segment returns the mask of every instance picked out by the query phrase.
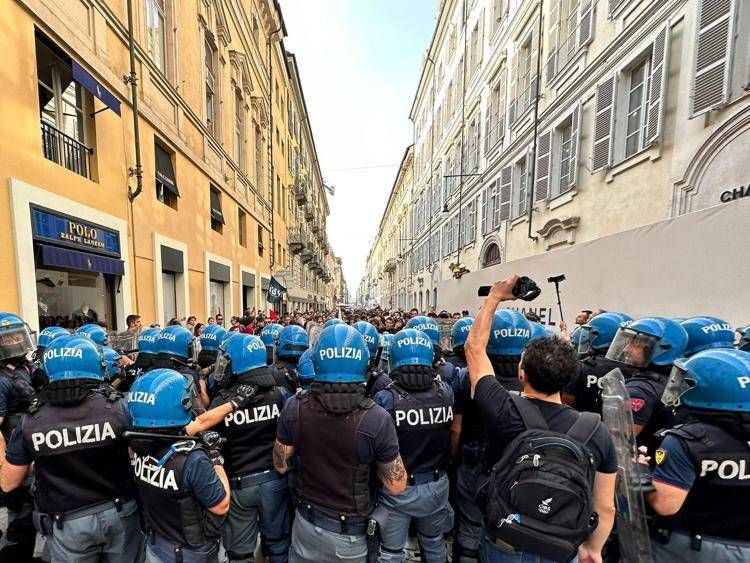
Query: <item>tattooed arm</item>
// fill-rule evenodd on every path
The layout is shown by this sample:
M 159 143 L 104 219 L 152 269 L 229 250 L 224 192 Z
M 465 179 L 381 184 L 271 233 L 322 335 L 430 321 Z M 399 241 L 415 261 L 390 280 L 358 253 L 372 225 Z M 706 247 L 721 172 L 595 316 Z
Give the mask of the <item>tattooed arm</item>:
M 273 461 L 274 467 L 278 473 L 282 475 L 288 472 L 291 468 L 290 459 L 294 453 L 294 446 L 286 445 L 282 443 L 277 439 L 275 442 L 273 452 Z
M 399 495 L 404 492 L 407 484 L 407 474 L 402 460 L 400 454 L 391 463 L 378 463 L 377 466 L 379 477 L 390 494 L 395 495 Z

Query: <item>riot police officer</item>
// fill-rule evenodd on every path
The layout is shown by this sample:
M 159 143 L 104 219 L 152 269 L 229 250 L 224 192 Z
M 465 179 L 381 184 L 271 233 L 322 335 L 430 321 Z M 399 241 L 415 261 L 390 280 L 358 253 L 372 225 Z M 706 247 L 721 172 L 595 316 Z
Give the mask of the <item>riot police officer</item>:
M 219 347 L 224 336 L 228 332 L 218 324 L 206 326 L 199 338 L 200 346 L 200 352 L 198 353 L 197 362 L 199 368 L 204 369 L 208 368 L 212 369 L 216 359 Z
M 302 355 L 298 363 L 297 370 L 298 381 L 301 388 L 305 391 L 309 391 L 315 374 L 310 349 L 307 349 Z
M 456 491 L 457 531 L 453 546 L 453 561 L 477 560 L 482 521 L 482 513 L 476 502 L 477 487 L 482 475 L 486 437 L 479 410 L 472 397 L 468 371 L 465 367 L 458 372 L 453 382 L 454 400 L 454 419 L 451 432 L 451 454 L 458 459 Z M 486 350 L 492 364 L 496 379 L 510 392 L 520 394 L 522 385 L 517 376 L 518 363 L 525 344 L 529 341 L 531 334 L 530 324 L 523 314 L 509 309 L 502 309 L 494 313 L 488 344 Z
M 433 344 L 434 352 L 433 368 L 438 369 L 446 363 L 443 357 L 443 350 L 440 344 L 440 337 L 439 328 L 435 319 L 425 316 L 415 316 L 410 319 L 403 328 L 411 328 L 422 331 L 429 336 Z
M 369 355 L 366 344 L 358 331 L 348 325 L 334 324 L 323 331 L 313 351 L 315 377 L 310 391 L 288 399 L 280 419 L 274 453 L 274 467 L 283 474 L 290 470 L 291 458 L 295 458 L 295 472 L 297 508 L 293 526 L 290 562 L 317 562 L 344 558 L 352 562 L 365 562 L 367 555 L 368 518 L 374 518 L 375 491 L 371 486 L 375 472 L 389 493 L 400 494 L 406 486 L 407 476 L 399 453 L 395 429 L 390 415 L 365 395 L 365 377 Z
M 299 387 L 296 372 L 298 362 L 301 355 L 308 347 L 309 342 L 307 333 L 303 328 L 295 324 L 284 326 L 278 334 L 275 349 L 275 362 L 271 368 L 271 372 L 275 380 L 277 385 L 285 387 L 289 390 L 293 395 Z
M 261 330 L 260 337 L 266 347 L 267 357 L 267 365 L 271 366 L 274 362 L 274 347 L 279 333 L 283 328 L 280 324 L 274 323 L 270 323 Z
M 676 411 L 662 404 L 661 398 L 674 361 L 683 356 L 688 342 L 687 332 L 679 323 L 671 319 L 656 317 L 647 317 L 633 322 L 619 329 L 605 356 L 609 359 L 636 368 L 626 380 L 626 387 L 629 393 L 635 433 L 639 445 L 645 445 L 652 451 L 654 444 L 653 437 L 656 431 L 665 428 L 670 428 L 684 421 L 687 412 L 680 409 Z
M 139 378 L 133 385 L 128 398 L 134 432 L 131 436 L 130 447 L 133 452 L 133 471 L 143 509 L 148 537 L 146 544 L 146 563 L 197 563 L 218 561 L 218 545 L 222 525 L 230 506 L 229 487 L 218 440 L 210 440 L 210 446 L 204 446 L 197 441 L 185 440 L 184 428 L 192 419 L 193 380 L 173 370 L 160 368 L 153 370 Z
M 750 352 L 750 325 L 738 329 L 735 331 L 739 334 L 739 339 L 736 345 L 737 348 L 741 350 Z
M 121 359 L 120 353 L 108 346 L 101 347 L 102 358 L 104 362 L 104 380 L 108 386 L 119 390 L 119 385 L 124 379 L 124 374 L 119 364 Z
M 428 563 L 444 563 L 447 557 L 444 535 L 453 527 L 453 511 L 449 503 L 449 484 L 446 470 L 449 458 L 450 429 L 453 418 L 453 394 L 448 384 L 438 379 L 432 366 L 434 353 L 430 338 L 423 332 L 413 329 L 404 329 L 395 335 L 390 361 L 393 383 L 375 395 L 374 401 L 392 415 L 395 424 L 400 449 L 408 477 L 408 486 L 402 495 L 394 496 L 383 490 L 379 497 L 381 502 L 389 511 L 387 523 L 381 530 L 381 561 L 403 562 L 405 555 L 404 549 L 411 521 L 416 526 L 422 559 Z
M 231 506 L 223 531 L 222 538 L 230 562 L 253 562 L 259 528 L 271 563 L 287 562 L 290 540 L 289 494 L 286 476 L 279 475 L 273 468 L 272 454 L 276 436 L 278 418 L 286 400 L 291 395 L 285 387 L 277 387 L 266 363 L 265 346 L 259 336 L 243 335 L 222 344 L 217 358 L 215 376 L 217 380 L 228 379 L 229 387 L 218 394 L 211 406 L 215 407 L 227 401 L 239 385 L 252 385 L 256 390 L 255 397 L 240 409 L 227 415 L 218 430 L 227 440 L 223 450 L 231 492 Z
M 694 317 L 683 320 L 679 323 L 685 330 L 688 336 L 688 342 L 684 352 L 684 357 L 689 357 L 701 351 L 716 348 L 732 348 L 734 345 L 734 331 L 729 323 L 715 317 L 701 316 L 703 317 Z
M 633 319 L 625 314 L 612 312 L 607 312 L 596 316 L 579 328 L 580 336 L 577 349 L 581 362 L 581 366 L 577 374 L 566 387 L 564 391 L 564 402 L 577 410 L 597 413 L 601 414 L 601 379 L 615 368 L 620 368 L 626 378 L 634 371 L 633 367 L 623 365 L 605 357 L 607 352 L 619 329 L 631 323 Z
M 652 548 L 654 562 L 696 561 L 729 562 L 750 560 L 750 516 L 747 509 L 750 499 L 750 353 L 731 349 L 709 349 L 682 360 L 676 360 L 662 399 L 670 407 L 680 406 L 690 413 L 691 419 L 686 423 L 662 432 L 664 438 L 654 457 L 656 464 L 653 473 L 654 491 L 646 494 L 646 500 L 659 516 L 655 521 Z
M 390 370 L 390 365 L 389 361 L 390 355 L 390 348 L 394 339 L 394 334 L 387 332 L 380 334 L 380 339 L 381 355 L 378 369 L 388 374 Z
M 0 455 L 5 456 L 6 445 L 25 412 L 36 397 L 36 392 L 32 384 L 36 367 L 28 361 L 27 356 L 34 351 L 33 335 L 27 324 L 19 317 L 11 313 L 0 313 Z M 33 554 L 36 534 L 32 521 L 33 506 L 30 491 L 32 479 L 30 475 L 25 482 L 10 494 L 3 495 L 2 504 L 7 507 L 8 517 L 8 526 L 0 547 L 0 561 L 30 560 Z
M 466 367 L 466 363 L 464 351 L 464 345 L 473 321 L 473 317 L 463 317 L 455 322 L 451 330 L 451 351 L 444 355 L 445 365 L 439 366 L 438 373 L 443 380 L 451 384 L 457 372 L 461 369 Z
M 148 371 L 154 367 L 154 361 L 158 354 L 158 337 L 161 331 L 156 328 L 149 328 L 143 330 L 139 333 L 137 343 L 138 349 L 138 353 L 131 368 L 134 373 L 128 377 L 130 384 L 139 376 Z
M 128 408 L 119 394 L 112 392 L 105 395 L 101 388 L 104 376 L 101 352 L 91 340 L 80 335 L 60 336 L 47 347 L 44 357 L 50 383 L 14 432 L 0 474 L 0 485 L 4 491 L 11 491 L 22 484 L 32 462 L 35 466 L 35 498 L 37 525 L 48 541 L 53 562 L 105 559 L 111 561 L 133 562 L 139 558 L 143 540 L 139 525 L 138 510 L 128 456 L 127 443 L 123 437 L 129 421 Z
M 329 327 L 330 326 L 338 324 L 345 324 L 344 321 L 338 318 L 331 318 L 324 323 L 323 326 L 324 329 Z
M 193 408 L 197 415 L 203 412 L 210 402 L 207 376 L 195 367 L 193 360 L 195 354 L 193 338 L 190 331 L 179 325 L 174 325 L 164 328 L 159 334 L 157 340 L 157 356 L 153 362 L 154 368 L 161 369 L 170 369 L 178 372 L 193 381 L 194 385 L 192 389 L 195 394 Z
M 104 328 L 97 324 L 87 324 L 78 328 L 75 332 L 75 334 L 86 336 L 96 343 L 100 347 L 108 345 L 109 341 L 108 334 Z
M 380 338 L 376 328 L 370 323 L 366 321 L 358 321 L 352 325 L 362 336 L 368 348 L 369 357 L 367 374 L 366 375 L 366 392 L 367 396 L 372 398 L 381 390 L 386 388 L 391 384 L 391 380 L 387 374 L 383 371 L 378 369 L 379 358 L 380 356 L 379 352 Z
M 39 333 L 36 350 L 32 353 L 32 359 L 34 363 L 34 368 L 32 376 L 32 385 L 37 391 L 48 384 L 48 378 L 44 369 L 43 362 L 43 355 L 45 350 L 49 343 L 57 337 L 70 334 L 71 333 L 62 327 L 55 326 L 45 328 Z

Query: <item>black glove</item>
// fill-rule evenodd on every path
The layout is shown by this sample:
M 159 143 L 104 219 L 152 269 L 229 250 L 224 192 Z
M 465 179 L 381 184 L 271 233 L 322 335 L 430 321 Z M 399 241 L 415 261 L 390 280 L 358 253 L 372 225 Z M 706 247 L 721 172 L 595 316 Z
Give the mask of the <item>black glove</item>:
M 224 459 L 221 450 L 221 446 L 227 441 L 218 432 L 212 431 L 206 431 L 198 433 L 201 443 L 205 448 L 211 460 L 214 465 L 223 465 Z
M 233 412 L 245 406 L 254 398 L 257 393 L 257 387 L 250 385 L 239 385 L 235 390 L 233 395 L 229 397 L 229 402 L 232 406 Z

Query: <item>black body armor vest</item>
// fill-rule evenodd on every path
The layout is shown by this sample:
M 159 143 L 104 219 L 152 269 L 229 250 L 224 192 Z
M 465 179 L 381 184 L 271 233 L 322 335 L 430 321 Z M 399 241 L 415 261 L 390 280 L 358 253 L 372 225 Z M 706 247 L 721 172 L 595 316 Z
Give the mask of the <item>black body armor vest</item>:
M 428 389 L 417 391 L 407 391 L 394 382 L 389 388 L 394 398 L 393 417 L 404 464 L 409 475 L 444 468 L 448 460 L 450 448 L 450 429 L 453 418 L 453 404 L 451 395 L 444 390 L 440 383 L 436 381 Z
M 579 411 L 591 412 L 601 414 L 601 379 L 614 369 L 619 368 L 627 380 L 635 370 L 631 367 L 616 361 L 610 360 L 603 356 L 591 357 L 581 360 L 581 365 L 578 377 L 583 378 L 583 384 L 581 393 L 575 396 L 575 401 L 574 408 Z
M 283 360 L 279 360 L 269 368 L 273 376 L 277 386 L 284 387 L 288 389 L 290 393 L 295 394 L 298 387 L 300 387 L 296 371 L 296 365 Z
M 341 516 L 364 517 L 370 513 L 374 502 L 374 492 L 371 487 L 372 465 L 361 463 L 358 451 L 358 429 L 368 411 L 375 404 L 366 398 L 361 405 L 348 414 L 333 414 L 325 410 L 313 393 L 307 393 L 299 401 L 299 438 L 296 450 L 298 462 L 297 496 L 300 501 L 315 507 L 337 519 Z
M 278 419 L 285 403 L 280 388 L 276 387 L 260 388 L 258 393 L 249 404 L 238 410 L 227 415 L 217 430 L 228 439 L 223 448 L 226 461 L 225 467 L 230 477 L 238 477 L 273 469 L 272 453 L 276 437 Z M 238 384 L 234 384 L 217 398 L 216 405 L 226 402 Z
M 710 535 L 731 540 L 750 541 L 750 458 L 750 447 L 747 441 L 731 435 L 719 427 L 697 421 L 693 421 L 665 431 L 661 434 L 671 434 L 682 438 L 695 462 L 698 475 L 681 509 L 675 516 L 657 518 L 657 527 L 681 531 L 692 534 Z
M 199 447 L 195 442 L 184 442 L 184 447 L 173 453 L 160 468 L 156 463 L 167 453 L 172 445 L 168 442 L 151 442 L 143 440 L 133 440 L 130 445 L 134 453 L 133 466 L 136 478 L 136 482 L 144 513 L 147 528 L 175 545 L 186 547 L 195 547 L 202 546 L 220 537 L 222 525 L 225 517 L 212 514 L 189 492 L 183 489 L 183 477 L 186 460 L 193 450 Z
M 121 397 L 117 395 L 104 396 L 99 392 L 94 392 L 77 405 L 64 407 L 44 404 L 23 420 L 22 433 L 35 461 L 37 487 L 35 498 L 40 511 L 48 514 L 61 513 L 120 498 L 133 498 L 135 493 L 128 455 L 127 442 L 121 435 L 127 428 L 128 420 L 122 409 Z

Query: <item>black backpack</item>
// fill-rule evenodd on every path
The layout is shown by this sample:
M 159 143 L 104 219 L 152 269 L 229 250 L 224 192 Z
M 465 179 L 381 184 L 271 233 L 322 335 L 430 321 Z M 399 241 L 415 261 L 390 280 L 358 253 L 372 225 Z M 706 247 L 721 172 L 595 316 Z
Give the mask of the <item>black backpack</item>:
M 510 395 L 522 418 L 526 429 L 508 444 L 501 459 L 493 466 L 490 474 L 480 486 L 479 497 L 483 507 L 485 529 L 492 540 L 516 549 L 556 561 L 568 562 L 577 555 L 578 546 L 586 540 L 597 526 L 598 517 L 593 508 L 594 458 L 586 445 L 598 427 L 599 415 L 587 412 L 579 413 L 579 418 L 565 434 L 551 431 L 538 408 L 524 397 Z

